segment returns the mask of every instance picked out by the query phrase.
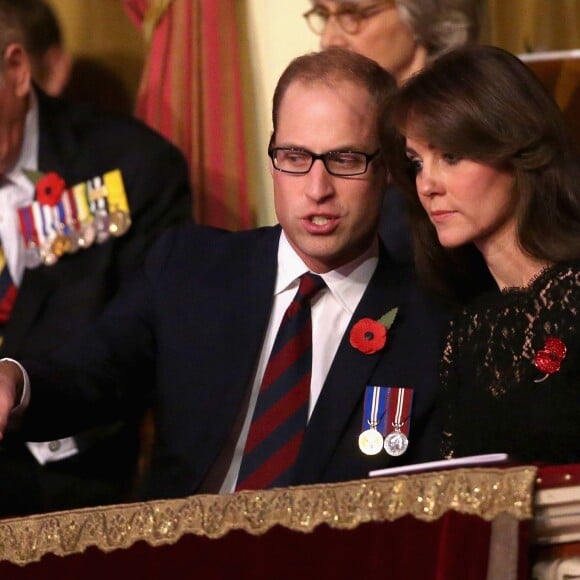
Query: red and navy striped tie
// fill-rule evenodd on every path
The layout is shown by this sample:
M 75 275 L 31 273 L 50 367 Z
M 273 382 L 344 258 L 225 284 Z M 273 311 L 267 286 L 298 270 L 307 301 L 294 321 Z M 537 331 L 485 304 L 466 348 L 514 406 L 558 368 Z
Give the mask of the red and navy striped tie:
M 325 286 L 321 277 L 307 272 L 301 278 L 297 293 L 284 315 L 264 374 L 245 447 L 236 490 L 288 486 L 292 468 L 299 451 L 308 416 L 312 362 L 312 332 L 310 303 L 315 294 Z

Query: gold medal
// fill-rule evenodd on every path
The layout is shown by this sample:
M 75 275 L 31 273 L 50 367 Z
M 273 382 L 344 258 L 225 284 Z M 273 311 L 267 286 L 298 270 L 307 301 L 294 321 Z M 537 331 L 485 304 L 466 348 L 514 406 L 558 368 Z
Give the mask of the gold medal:
M 68 242 L 67 249 L 66 251 L 71 254 L 77 252 L 79 248 L 79 234 L 76 232 L 72 231 L 68 234 L 67 238 Z
M 118 237 L 124 234 L 129 228 L 131 224 L 131 220 L 129 215 L 127 212 L 116 210 L 109 215 L 109 231 L 112 236 Z
M 48 266 L 54 265 L 58 261 L 58 257 L 52 252 L 52 248 L 48 245 L 44 247 L 40 250 L 41 259 L 43 263 Z
M 54 255 L 59 258 L 66 253 L 70 251 L 70 247 L 71 245 L 68 237 L 61 233 L 59 233 L 54 239 L 51 244 L 51 250 Z
M 367 455 L 377 455 L 383 448 L 383 438 L 380 432 L 374 427 L 367 429 L 360 434 L 358 440 L 359 447 L 362 452 Z

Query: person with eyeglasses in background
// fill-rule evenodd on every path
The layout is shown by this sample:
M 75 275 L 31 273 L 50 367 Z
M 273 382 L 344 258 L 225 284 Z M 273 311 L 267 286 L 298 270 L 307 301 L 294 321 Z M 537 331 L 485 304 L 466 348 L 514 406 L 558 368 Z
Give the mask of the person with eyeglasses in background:
M 351 51 L 333 49 L 297 57 L 281 75 L 273 98 L 273 131 L 268 152 L 279 225 L 238 232 L 195 226 L 179 228 L 164 236 L 150 253 L 145 266 L 91 329 L 48 361 L 19 361 L 29 374 L 26 384 L 20 367 L 12 361 L 0 362 L 0 432 L 4 431 L 7 414 L 17 402 L 23 431 L 30 437 L 50 437 L 119 416 L 145 398 L 155 402 L 156 439 L 143 497 L 149 499 L 365 478 L 372 469 L 433 459 L 440 431 L 434 405 L 439 355 L 447 319 L 415 282 L 413 269 L 395 262 L 380 243 L 377 230 L 387 174 L 378 140 L 378 114 L 397 86 L 389 73 L 370 59 Z M 67 391 L 68 384 L 84 386 Z
M 312 0 L 312 8 L 303 15 L 310 29 L 320 37 L 320 48 L 338 47 L 354 51 L 374 60 L 393 75 L 399 86 L 409 77 L 423 68 L 427 63 L 455 46 L 477 42 L 484 8 L 484 0 L 384 0 L 376 2 L 365 0 Z M 411 242 L 405 210 L 406 205 L 403 196 L 397 188 L 390 186 L 386 195 L 379 230 L 381 237 L 396 259 L 407 262 L 412 260 Z

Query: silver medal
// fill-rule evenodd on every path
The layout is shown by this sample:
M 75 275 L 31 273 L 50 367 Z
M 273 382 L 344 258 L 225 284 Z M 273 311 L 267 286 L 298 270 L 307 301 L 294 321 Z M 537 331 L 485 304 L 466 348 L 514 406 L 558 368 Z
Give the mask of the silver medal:
M 43 261 L 40 251 L 37 245 L 32 241 L 27 247 L 24 252 L 24 262 L 26 268 L 33 269 L 41 265 Z
M 95 227 L 91 221 L 82 225 L 80 233 L 78 239 L 78 243 L 79 247 L 83 248 L 87 248 L 91 246 L 94 242 L 96 238 L 96 231 Z
M 399 456 L 403 454 L 407 449 L 408 445 L 408 440 L 405 434 L 398 430 L 396 430 L 387 435 L 384 441 L 384 448 L 387 453 L 392 456 Z
M 94 223 L 96 230 L 96 239 L 97 243 L 102 243 L 108 239 L 110 235 L 109 226 L 109 216 L 107 212 L 102 210 L 98 210 L 94 217 Z

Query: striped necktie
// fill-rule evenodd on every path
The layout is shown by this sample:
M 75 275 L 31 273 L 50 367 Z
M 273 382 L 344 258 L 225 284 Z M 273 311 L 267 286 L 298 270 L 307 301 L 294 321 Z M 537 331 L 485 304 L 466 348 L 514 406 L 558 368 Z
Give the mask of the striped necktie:
M 284 315 L 264 374 L 246 443 L 236 489 L 259 489 L 289 485 L 292 467 L 299 451 L 307 421 L 312 363 L 312 332 L 310 303 L 315 294 L 325 286 L 321 277 L 307 272 L 301 278 L 297 293 Z
M 4 324 L 8 321 L 17 293 L 17 289 L 13 282 L 8 266 L 2 246 L 0 244 L 0 325 Z

